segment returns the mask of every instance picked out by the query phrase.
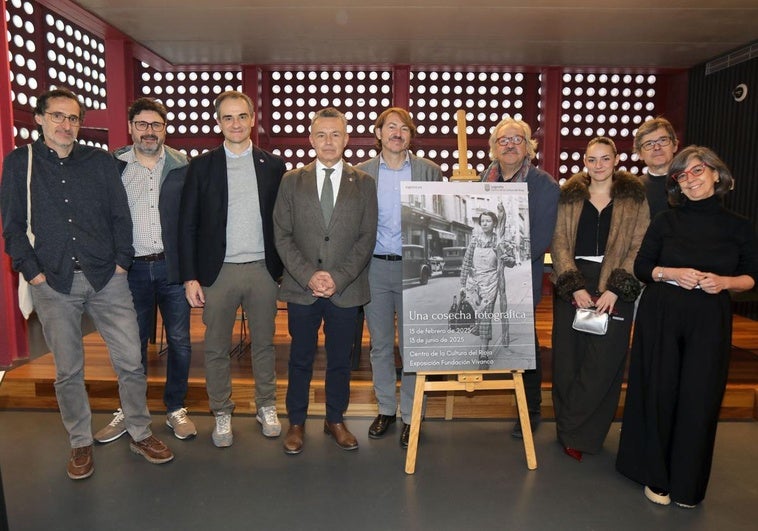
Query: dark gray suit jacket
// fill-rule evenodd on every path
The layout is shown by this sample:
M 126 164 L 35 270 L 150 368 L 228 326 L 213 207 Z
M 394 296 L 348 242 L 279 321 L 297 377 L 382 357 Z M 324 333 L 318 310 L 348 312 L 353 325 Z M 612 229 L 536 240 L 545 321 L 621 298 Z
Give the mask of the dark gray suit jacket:
M 279 296 L 282 301 L 306 305 L 316 301 L 307 285 L 315 271 L 321 270 L 329 272 L 336 285 L 336 293 L 329 299 L 339 307 L 361 306 L 369 301 L 368 266 L 375 244 L 378 213 L 375 181 L 367 174 L 344 163 L 340 185 L 333 213 L 328 227 L 324 224 L 317 188 L 315 161 L 305 166 L 288 172 L 283 177 L 273 212 L 275 244 L 285 268 Z
M 440 167 L 436 164 L 424 158 L 418 157 L 411 153 L 409 153 L 412 181 L 441 181 L 443 176 Z M 377 179 L 379 168 L 379 155 L 355 166 L 356 168 L 366 172 L 373 177 Z

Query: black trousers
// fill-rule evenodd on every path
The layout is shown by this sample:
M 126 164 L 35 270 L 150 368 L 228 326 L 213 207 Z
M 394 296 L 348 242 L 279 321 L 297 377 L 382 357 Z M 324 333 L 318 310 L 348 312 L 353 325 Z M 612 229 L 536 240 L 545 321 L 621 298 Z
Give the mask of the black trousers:
M 698 504 L 704 498 L 710 473 L 720 406 L 727 382 L 732 330 L 731 300 L 727 291 L 713 296 L 700 290 L 686 290 L 663 282 L 649 285 L 643 293 L 637 315 L 622 431 L 616 465 L 619 472 L 642 484 L 669 491 L 674 501 L 691 505 Z
M 557 439 L 565 446 L 589 453 L 596 453 L 601 450 L 606 436 L 617 410 L 629 344 L 634 306 L 632 302 L 617 301 L 609 321 L 607 334 L 600 336 L 577 331 L 572 328 L 575 306 L 555 295 L 553 310 L 553 404 L 556 416 Z M 584 276 L 589 293 L 596 293 L 601 264 L 587 261 L 577 261 L 577 266 Z

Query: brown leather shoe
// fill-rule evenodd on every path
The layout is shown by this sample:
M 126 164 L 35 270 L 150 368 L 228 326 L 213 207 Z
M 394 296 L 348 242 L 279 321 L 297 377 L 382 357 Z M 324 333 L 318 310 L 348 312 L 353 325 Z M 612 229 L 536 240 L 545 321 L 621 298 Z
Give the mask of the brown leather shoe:
M 324 433 L 332 436 L 339 447 L 345 450 L 354 450 L 358 448 L 358 443 L 355 437 L 346 427 L 344 423 L 332 423 L 325 420 L 324 425 Z
M 152 435 L 141 441 L 130 441 L 130 447 L 131 451 L 142 456 L 148 461 L 154 464 L 161 464 L 173 460 L 174 456 L 170 449 L 161 441 Z
M 304 425 L 290 425 L 283 443 L 284 452 L 289 455 L 295 455 L 302 452 L 304 441 Z
M 84 479 L 90 477 L 94 472 L 93 449 L 93 445 L 82 447 L 72 449 L 69 461 L 67 467 L 67 473 L 69 477 L 74 480 Z

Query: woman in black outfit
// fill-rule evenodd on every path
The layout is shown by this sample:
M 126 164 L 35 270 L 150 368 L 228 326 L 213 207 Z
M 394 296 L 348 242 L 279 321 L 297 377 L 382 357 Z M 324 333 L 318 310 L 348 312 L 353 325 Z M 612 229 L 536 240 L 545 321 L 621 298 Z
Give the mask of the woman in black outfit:
M 644 494 L 652 502 L 667 505 L 673 501 L 682 507 L 692 508 L 703 500 L 709 478 L 719 411 L 727 380 L 732 328 L 730 291 L 752 290 L 758 278 L 758 244 L 751 222 L 723 208 L 722 199 L 733 187 L 733 179 L 727 166 L 709 148 L 690 146 L 676 156 L 669 169 L 668 197 L 674 208 L 659 215 L 650 226 L 635 261 L 635 275 L 648 284 L 640 301 L 635 328 L 622 432 L 616 466 L 621 473 L 645 486 Z

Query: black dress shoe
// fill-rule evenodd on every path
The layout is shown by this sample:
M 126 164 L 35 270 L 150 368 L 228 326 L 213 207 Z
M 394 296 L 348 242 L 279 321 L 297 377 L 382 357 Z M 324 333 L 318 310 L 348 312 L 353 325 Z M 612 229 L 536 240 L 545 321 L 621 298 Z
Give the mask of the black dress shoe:
M 531 431 L 534 433 L 539 425 L 541 421 L 541 414 L 538 412 L 534 413 L 530 412 L 529 414 Z M 523 433 L 521 427 L 520 419 L 517 417 L 511 436 L 517 439 L 523 439 Z
M 403 427 L 400 438 L 400 446 L 405 449 L 408 448 L 411 429 L 411 425 L 409 424 L 403 423 Z
M 369 437 L 375 439 L 382 438 L 386 433 L 390 425 L 396 422 L 396 415 L 385 415 L 379 414 L 374 420 L 370 426 L 368 432 Z

